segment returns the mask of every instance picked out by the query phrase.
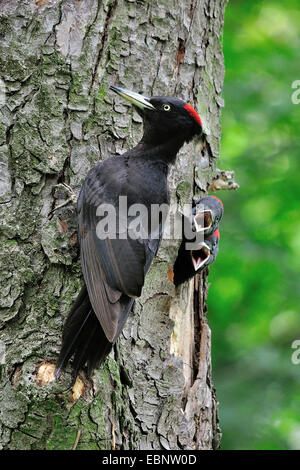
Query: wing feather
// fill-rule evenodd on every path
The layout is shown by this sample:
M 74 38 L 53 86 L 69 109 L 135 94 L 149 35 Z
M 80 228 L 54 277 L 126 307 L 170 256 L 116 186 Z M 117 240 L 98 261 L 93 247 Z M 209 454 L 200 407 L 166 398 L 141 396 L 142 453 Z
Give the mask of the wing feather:
M 109 341 L 114 342 L 119 334 L 125 322 L 135 298 L 140 295 L 144 283 L 145 275 L 158 248 L 159 240 L 152 240 L 150 235 L 148 239 L 133 239 L 128 237 L 124 239 L 101 239 L 97 236 L 96 227 L 101 217 L 97 216 L 97 209 L 100 204 L 110 203 L 115 206 L 119 196 L 120 186 L 116 184 L 116 180 L 123 181 L 126 177 L 126 170 L 121 159 L 115 159 L 116 163 L 113 174 L 107 171 L 106 162 L 97 165 L 88 174 L 81 191 L 78 202 L 78 230 L 80 246 L 82 269 L 92 307 Z M 123 195 L 127 195 L 123 190 Z

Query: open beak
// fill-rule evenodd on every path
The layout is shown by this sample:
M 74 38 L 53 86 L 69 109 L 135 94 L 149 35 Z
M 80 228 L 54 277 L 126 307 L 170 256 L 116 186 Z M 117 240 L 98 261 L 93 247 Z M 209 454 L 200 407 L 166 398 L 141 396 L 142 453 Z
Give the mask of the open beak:
M 199 250 L 191 250 L 191 255 L 192 261 L 195 271 L 198 271 L 208 260 L 210 256 L 210 249 L 204 242 Z
M 194 217 L 194 224 L 197 232 L 200 232 L 206 230 L 211 227 L 212 223 L 212 211 L 209 209 L 207 209 L 197 213 Z
M 155 110 L 155 107 L 150 103 L 149 98 L 135 92 L 131 91 L 118 87 L 114 86 L 110 86 L 111 91 L 112 90 L 136 106 L 143 110 L 145 109 L 154 110 Z

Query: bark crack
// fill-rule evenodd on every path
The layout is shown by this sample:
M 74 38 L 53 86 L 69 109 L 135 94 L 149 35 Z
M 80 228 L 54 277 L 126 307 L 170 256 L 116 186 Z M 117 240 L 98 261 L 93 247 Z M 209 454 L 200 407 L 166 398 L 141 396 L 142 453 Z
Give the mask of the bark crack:
M 106 18 L 104 24 L 103 32 L 101 41 L 94 68 L 92 74 L 92 78 L 90 87 L 89 91 L 89 95 L 92 93 L 97 77 L 98 68 L 102 57 L 105 46 L 108 40 L 108 37 L 109 27 L 111 23 L 118 4 L 118 0 L 114 0 L 112 4 L 109 6 Z

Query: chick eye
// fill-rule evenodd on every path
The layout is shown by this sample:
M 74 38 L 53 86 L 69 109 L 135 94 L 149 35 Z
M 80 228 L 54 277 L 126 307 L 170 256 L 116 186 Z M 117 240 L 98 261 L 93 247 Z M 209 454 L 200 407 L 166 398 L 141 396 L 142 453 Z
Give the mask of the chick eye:
M 163 110 L 166 111 L 170 111 L 171 108 L 169 104 L 164 104 L 163 106 Z

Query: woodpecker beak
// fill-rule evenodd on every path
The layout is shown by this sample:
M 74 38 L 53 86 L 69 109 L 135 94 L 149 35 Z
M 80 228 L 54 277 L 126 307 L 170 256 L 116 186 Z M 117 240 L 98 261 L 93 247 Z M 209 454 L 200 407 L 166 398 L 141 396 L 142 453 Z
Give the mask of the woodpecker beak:
M 109 88 L 142 110 L 147 109 L 151 110 L 155 110 L 155 107 L 150 103 L 149 98 L 135 92 L 124 89 L 119 87 L 111 86 Z
M 191 253 L 192 262 L 194 267 L 195 271 L 198 271 L 208 260 L 210 256 L 210 248 L 204 242 L 199 250 L 192 250 Z
M 212 212 L 210 209 L 206 209 L 197 213 L 194 217 L 194 223 L 196 231 L 199 232 L 206 230 L 212 226 Z

